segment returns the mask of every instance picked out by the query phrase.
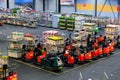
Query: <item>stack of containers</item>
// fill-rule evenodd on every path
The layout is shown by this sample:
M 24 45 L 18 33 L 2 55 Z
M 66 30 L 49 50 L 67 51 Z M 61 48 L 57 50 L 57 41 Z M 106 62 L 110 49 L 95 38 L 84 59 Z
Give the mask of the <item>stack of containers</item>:
M 59 20 L 59 28 L 62 29 L 66 29 L 66 16 L 61 16 Z
M 116 25 L 110 24 L 108 25 L 107 25 L 105 29 L 105 33 L 106 37 L 112 39 L 117 38 L 117 37 L 119 33 L 119 25 Z
M 71 17 L 70 17 L 68 18 L 67 19 L 67 30 L 74 30 L 74 28 L 75 18 Z
M 11 57 L 16 58 L 20 58 L 22 55 L 22 46 L 24 43 L 24 34 L 21 32 L 12 32 L 12 36 L 10 45 L 8 49 L 8 56 Z
M 76 14 L 74 15 L 75 19 L 75 30 L 81 30 L 83 25 L 84 22 L 85 24 L 85 19 L 83 15 L 84 14 Z
M 2 74 L 3 69 L 3 65 L 6 64 L 8 65 L 8 56 L 3 56 L 0 52 L 0 78 L 4 77 L 3 76 L 3 72 Z M 8 76 L 8 72 L 7 70 L 7 74 Z
M 47 30 L 49 31 L 44 31 L 42 35 L 43 35 L 43 43 L 47 43 L 46 42 L 47 37 L 52 36 L 58 36 L 59 35 L 59 31 L 53 30 Z

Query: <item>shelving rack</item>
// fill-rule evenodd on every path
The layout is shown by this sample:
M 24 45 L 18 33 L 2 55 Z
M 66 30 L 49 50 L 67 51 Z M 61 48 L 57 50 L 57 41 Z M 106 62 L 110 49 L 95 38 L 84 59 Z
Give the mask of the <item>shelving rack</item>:
M 79 47 L 81 46 L 79 45 L 83 45 L 85 48 L 87 45 L 87 38 L 86 31 L 84 30 L 74 30 L 74 37 L 73 38 L 76 42 L 76 46 Z
M 94 35 L 94 29 L 96 25 L 95 23 L 85 23 L 83 24 L 83 28 L 86 32 L 86 36 L 87 35 L 89 34 Z
M 37 40 L 36 36 L 32 34 L 25 34 L 24 37 L 24 39 L 26 43 L 26 49 L 28 50 L 29 49 L 33 50 L 35 46 L 35 40 Z
M 67 30 L 74 30 L 74 28 L 75 18 L 71 17 L 67 18 L 67 24 L 66 27 L 67 25 Z
M 107 25 L 105 29 L 105 33 L 106 37 L 112 39 L 117 38 L 118 34 L 119 34 L 119 30 L 120 26 L 118 25 L 108 24 L 110 25 Z
M 59 29 L 66 29 L 66 16 L 61 16 L 59 20 Z
M 21 57 L 23 53 L 22 52 L 22 46 L 24 43 L 24 34 L 20 32 L 12 32 L 12 38 L 9 40 L 11 41 L 10 45 L 8 49 L 8 56 L 14 58 L 20 58 Z
M 75 25 L 74 29 L 77 30 L 81 30 L 84 22 L 85 22 L 84 14 L 76 13 L 72 13 L 72 17 L 76 18 L 75 19 L 75 22 L 74 27 Z
M 0 52 L 0 79 L 4 78 L 3 77 L 3 65 L 8 65 L 8 56 L 1 55 L 3 54 Z M 6 70 L 6 76 L 8 76 L 8 70 Z

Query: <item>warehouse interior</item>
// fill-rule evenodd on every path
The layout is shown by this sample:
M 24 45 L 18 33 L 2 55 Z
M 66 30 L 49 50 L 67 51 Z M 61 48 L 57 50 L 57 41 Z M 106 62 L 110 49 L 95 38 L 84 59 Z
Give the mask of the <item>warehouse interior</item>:
M 120 62 L 119 64 L 120 58 L 120 0 L 0 0 L 0 80 L 119 80 L 120 78 L 119 73 L 120 75 Z

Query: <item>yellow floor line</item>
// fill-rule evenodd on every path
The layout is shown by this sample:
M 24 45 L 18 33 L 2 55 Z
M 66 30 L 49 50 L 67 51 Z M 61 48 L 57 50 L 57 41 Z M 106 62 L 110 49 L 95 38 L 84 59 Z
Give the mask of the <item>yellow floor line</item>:
M 57 73 L 47 70 L 41 68 L 30 64 L 19 60 L 15 60 L 15 61 L 26 65 L 37 69 L 40 70 L 42 70 L 49 73 L 53 74 L 58 75 Z

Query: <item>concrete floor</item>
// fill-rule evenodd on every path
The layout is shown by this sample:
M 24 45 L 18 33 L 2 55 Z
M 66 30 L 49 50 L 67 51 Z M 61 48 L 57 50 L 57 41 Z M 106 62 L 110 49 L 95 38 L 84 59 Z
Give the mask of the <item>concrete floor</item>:
M 90 79 L 95 80 L 119 80 L 120 78 L 119 73 L 120 75 L 120 62 L 119 64 L 120 58 L 120 51 L 118 48 L 115 52 L 115 54 L 111 56 L 103 58 L 93 62 L 85 64 L 86 65 L 81 65 L 75 68 L 70 69 L 61 73 L 62 74 L 55 74 L 41 69 L 41 68 L 33 66 L 17 60 L 10 59 L 10 63 L 15 64 L 17 65 L 15 70 L 19 73 L 18 74 L 19 80 L 86 80 Z M 39 39 L 43 38 L 40 36 L 42 36 L 42 32 L 46 30 L 51 30 L 51 28 L 47 28 L 39 27 L 36 29 L 20 27 L 8 25 L 4 25 L 6 26 L 0 27 L 0 29 L 2 33 L 3 34 L 0 34 L 2 37 L 0 41 L 0 48 L 1 52 L 3 52 L 5 56 L 7 53 L 7 47 L 9 46 L 9 42 L 6 39 L 5 36 L 8 36 L 12 33 L 10 32 L 17 31 L 21 31 L 25 33 L 32 33 L 37 35 L 41 38 Z M 68 31 L 59 30 L 62 32 L 63 32 L 68 35 L 70 32 Z M 83 79 L 79 79 L 80 77 L 80 71 L 82 74 Z M 105 72 L 107 75 L 106 77 L 104 74 Z M 5 40 L 3 40 L 4 38 Z M 107 79 L 108 78 L 110 79 Z

